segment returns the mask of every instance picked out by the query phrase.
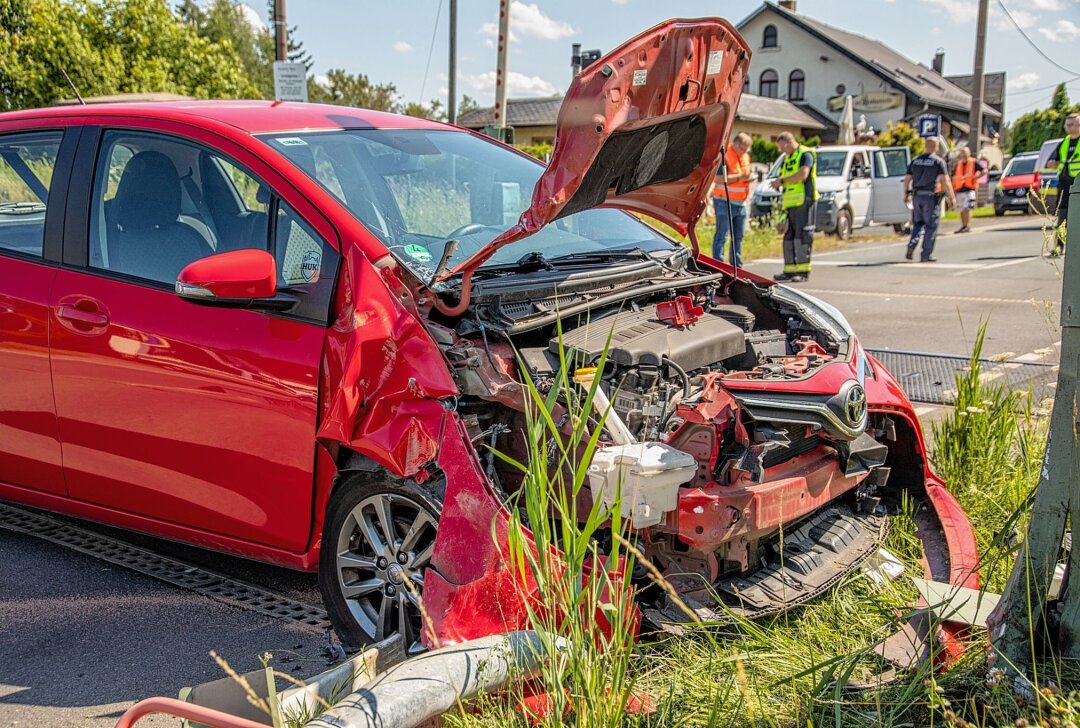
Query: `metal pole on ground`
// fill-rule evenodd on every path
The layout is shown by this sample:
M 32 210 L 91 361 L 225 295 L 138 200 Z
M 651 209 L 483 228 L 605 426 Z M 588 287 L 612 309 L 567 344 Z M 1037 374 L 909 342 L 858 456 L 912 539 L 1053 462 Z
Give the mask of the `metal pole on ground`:
M 1070 515 L 1074 530 L 1080 522 L 1080 468 L 1078 438 L 1077 378 L 1080 373 L 1080 215 L 1080 185 L 1072 187 L 1067 228 L 1072 251 L 1065 254 L 1061 309 L 1061 358 L 1049 437 L 1026 536 L 1000 602 L 988 619 L 989 636 L 1000 661 L 998 667 L 1023 674 L 1030 668 L 1034 652 L 1033 639 L 1042 639 L 1050 633 L 1048 615 L 1049 591 L 1055 568 L 1062 554 L 1066 520 Z M 1072 549 L 1068 558 L 1066 585 L 1060 615 L 1058 655 L 1067 658 L 1080 658 L 1080 562 L 1075 561 L 1080 550 Z
M 275 34 L 276 61 L 288 61 L 288 53 L 287 32 L 285 10 L 285 0 L 274 0 L 274 17 L 273 19 Z

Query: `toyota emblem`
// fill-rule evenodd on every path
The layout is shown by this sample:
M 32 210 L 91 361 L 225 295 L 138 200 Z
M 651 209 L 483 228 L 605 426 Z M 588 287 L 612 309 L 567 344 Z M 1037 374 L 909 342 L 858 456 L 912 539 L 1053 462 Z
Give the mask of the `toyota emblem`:
M 867 408 L 865 391 L 861 385 L 856 384 L 847 391 L 845 406 L 845 412 L 849 422 L 853 425 L 857 425 L 861 423 L 866 413 Z

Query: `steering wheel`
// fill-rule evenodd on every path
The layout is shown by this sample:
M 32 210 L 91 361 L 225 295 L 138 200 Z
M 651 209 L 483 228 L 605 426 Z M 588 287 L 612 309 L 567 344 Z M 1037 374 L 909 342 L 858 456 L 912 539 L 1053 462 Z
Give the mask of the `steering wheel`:
M 479 223 L 469 223 L 456 228 L 444 237 L 444 242 L 454 239 L 459 239 L 461 236 L 468 235 L 478 232 L 487 228 L 492 228 L 496 227 Z

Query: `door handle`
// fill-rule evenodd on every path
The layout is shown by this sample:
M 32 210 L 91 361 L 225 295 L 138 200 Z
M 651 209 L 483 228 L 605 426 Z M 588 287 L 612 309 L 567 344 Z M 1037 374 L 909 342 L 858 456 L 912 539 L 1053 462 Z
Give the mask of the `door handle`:
M 76 326 L 86 328 L 102 328 L 109 324 L 109 317 L 98 309 L 86 310 L 73 305 L 65 304 L 61 304 L 57 310 L 57 317 Z

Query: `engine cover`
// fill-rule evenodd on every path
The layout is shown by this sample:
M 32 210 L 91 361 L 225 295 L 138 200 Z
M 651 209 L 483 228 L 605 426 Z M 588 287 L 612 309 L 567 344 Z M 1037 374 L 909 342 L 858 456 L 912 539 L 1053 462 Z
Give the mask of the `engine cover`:
M 607 360 L 622 367 L 660 366 L 662 357 L 666 357 L 688 372 L 742 354 L 746 347 L 744 330 L 715 313 L 706 312 L 693 324 L 680 328 L 658 319 L 655 305 L 638 311 L 627 311 L 595 321 L 564 333 L 562 339 L 567 354 L 583 365 L 592 365 L 598 358 L 611 337 Z M 559 352 L 559 341 L 557 337 L 550 340 L 549 349 L 553 352 Z

